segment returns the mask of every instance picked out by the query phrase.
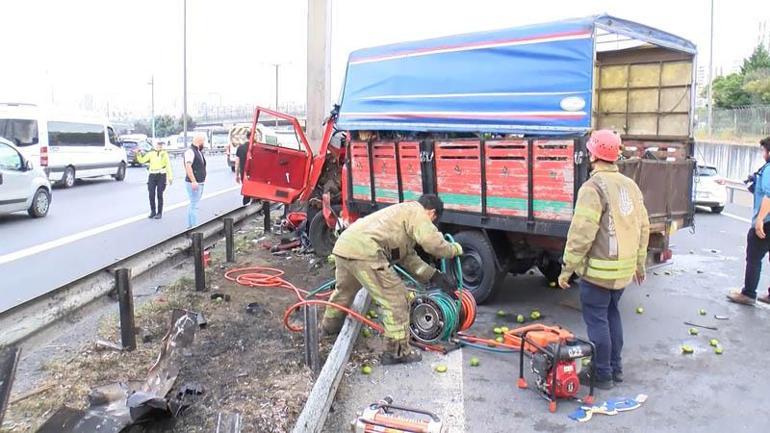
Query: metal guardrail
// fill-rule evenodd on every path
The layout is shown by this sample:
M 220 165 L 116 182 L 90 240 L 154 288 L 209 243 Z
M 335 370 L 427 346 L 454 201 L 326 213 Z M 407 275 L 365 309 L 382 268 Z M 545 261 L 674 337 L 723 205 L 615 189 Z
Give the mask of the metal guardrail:
M 727 201 L 730 204 L 736 203 L 736 194 L 750 196 L 751 194 L 748 190 L 747 186 L 743 183 L 738 181 L 730 180 L 725 180 L 728 194 Z M 743 198 L 748 199 L 748 196 Z

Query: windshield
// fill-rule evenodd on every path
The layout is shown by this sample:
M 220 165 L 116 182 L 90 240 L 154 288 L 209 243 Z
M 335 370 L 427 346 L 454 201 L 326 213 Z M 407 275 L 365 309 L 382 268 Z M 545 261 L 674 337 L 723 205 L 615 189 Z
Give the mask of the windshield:
M 222 133 L 224 134 L 214 134 L 212 137 L 212 143 L 215 145 L 225 145 L 229 143 L 229 137 L 227 133 Z
M 20 147 L 33 145 L 38 143 L 38 126 L 36 120 L 16 119 L 0 119 L 0 137 L 5 138 Z
M 188 134 L 186 143 L 188 144 L 192 144 L 193 140 L 193 136 Z M 184 138 L 185 137 L 181 135 L 177 137 L 177 143 L 183 143 L 185 142 Z
M 715 167 L 709 167 L 702 166 L 698 167 L 698 175 L 702 177 L 711 177 L 719 175 Z

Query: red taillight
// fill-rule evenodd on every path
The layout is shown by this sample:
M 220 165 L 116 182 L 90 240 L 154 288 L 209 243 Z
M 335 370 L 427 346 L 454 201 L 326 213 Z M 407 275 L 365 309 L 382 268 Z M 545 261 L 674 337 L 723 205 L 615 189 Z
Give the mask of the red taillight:
M 40 149 L 40 163 L 41 167 L 47 167 L 48 165 L 48 147 L 43 145 Z

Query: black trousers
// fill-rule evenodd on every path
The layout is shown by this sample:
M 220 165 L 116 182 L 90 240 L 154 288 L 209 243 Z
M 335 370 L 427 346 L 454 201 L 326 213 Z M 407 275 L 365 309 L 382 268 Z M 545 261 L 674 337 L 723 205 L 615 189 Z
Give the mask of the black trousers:
M 167 183 L 167 175 L 164 173 L 150 173 L 148 179 L 148 185 L 149 199 L 151 214 L 162 214 L 163 210 L 163 196 Z M 157 212 L 156 209 L 156 194 L 157 196 Z
M 757 294 L 757 288 L 760 278 L 763 260 L 770 250 L 770 222 L 764 222 L 764 229 L 767 236 L 762 240 L 756 235 L 753 225 L 749 230 L 747 236 L 746 259 L 745 278 L 744 285 L 742 293 L 746 296 L 756 300 Z

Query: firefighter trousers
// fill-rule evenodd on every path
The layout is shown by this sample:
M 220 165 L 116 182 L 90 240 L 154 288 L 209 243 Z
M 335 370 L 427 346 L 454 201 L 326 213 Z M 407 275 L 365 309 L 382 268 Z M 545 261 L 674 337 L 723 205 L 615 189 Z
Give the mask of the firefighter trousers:
M 383 336 L 396 342 L 406 342 L 408 338 L 409 315 L 408 292 L 402 280 L 388 263 L 383 261 L 351 260 L 336 256 L 336 287 L 329 300 L 330 302 L 349 307 L 358 291 L 363 285 L 375 302 L 381 305 L 382 321 L 385 331 Z M 327 307 L 324 314 L 324 322 L 344 319 L 345 313 L 336 309 Z

